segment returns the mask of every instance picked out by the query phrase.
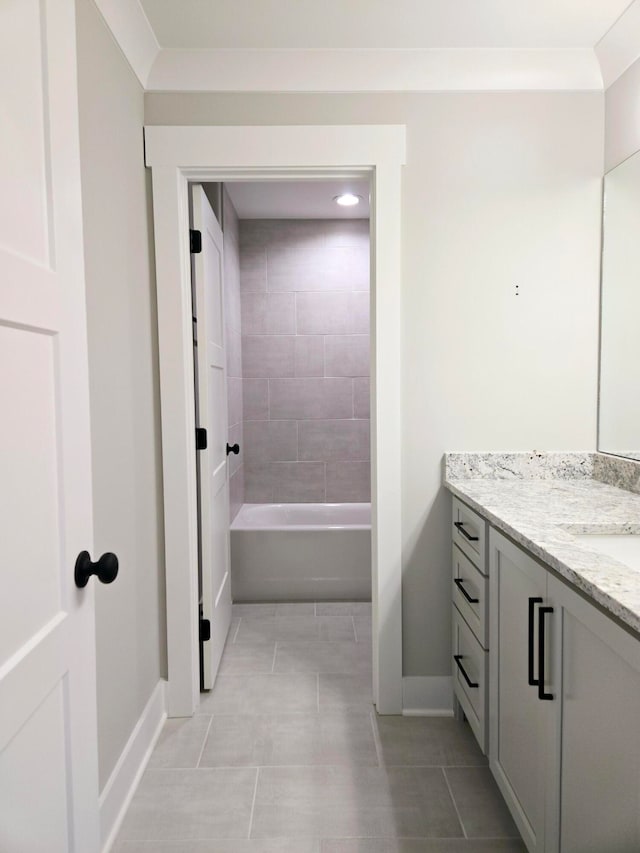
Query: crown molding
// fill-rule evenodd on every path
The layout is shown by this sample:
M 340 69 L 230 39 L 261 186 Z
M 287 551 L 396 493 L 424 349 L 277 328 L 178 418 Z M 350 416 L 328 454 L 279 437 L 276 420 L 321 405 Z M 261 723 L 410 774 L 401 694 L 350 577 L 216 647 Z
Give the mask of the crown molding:
M 596 49 L 356 49 L 207 49 L 189 50 L 161 48 L 139 0 L 94 0 L 97 8 L 143 88 L 151 92 L 336 92 L 452 92 L 533 91 L 601 91 L 615 80 L 640 54 L 640 0 L 635 0 L 598 44 Z
M 96 6 L 133 71 L 144 89 L 146 89 L 151 69 L 161 50 L 153 30 L 140 3 L 136 0 L 94 0 Z
M 601 66 L 604 86 L 607 90 L 640 56 L 640 0 L 634 0 L 609 30 L 602 38 L 595 47 L 595 52 Z
M 147 90 L 154 92 L 363 92 L 602 91 L 602 78 L 597 59 L 592 49 L 552 50 L 468 49 L 389 50 L 189 50 L 163 49 L 158 53 L 147 82 Z

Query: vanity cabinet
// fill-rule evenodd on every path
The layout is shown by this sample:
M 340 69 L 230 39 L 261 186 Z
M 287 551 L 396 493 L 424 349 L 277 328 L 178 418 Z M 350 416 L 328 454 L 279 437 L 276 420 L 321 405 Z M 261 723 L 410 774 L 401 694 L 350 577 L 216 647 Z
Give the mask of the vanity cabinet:
M 488 525 L 484 519 L 456 498 L 453 500 L 452 548 L 452 662 L 454 699 L 457 715 L 464 713 L 482 750 L 486 753 L 488 748 L 488 697 L 489 693 L 488 632 L 488 584 L 487 567 Z
M 560 775 L 559 794 L 559 850 L 563 853 L 598 853 L 606 851 L 640 851 L 640 641 L 554 576 L 548 576 L 547 596 L 556 620 L 558 655 L 557 674 L 551 684 L 561 710 L 560 736 L 556 746 L 559 750 Z
M 623 853 L 640 850 L 640 641 L 504 536 L 491 528 L 489 536 L 489 575 L 490 767 L 529 850 L 550 853 Z

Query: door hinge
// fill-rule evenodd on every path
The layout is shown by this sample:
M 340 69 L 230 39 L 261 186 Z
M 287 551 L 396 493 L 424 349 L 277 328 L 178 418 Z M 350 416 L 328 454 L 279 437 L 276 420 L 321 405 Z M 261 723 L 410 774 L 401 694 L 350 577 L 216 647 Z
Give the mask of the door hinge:
M 211 640 L 211 625 L 210 620 L 206 619 L 200 619 L 200 627 L 199 632 L 200 638 L 200 642 L 205 642 Z
M 201 253 L 202 251 L 202 236 L 201 231 L 194 229 L 190 229 L 189 233 L 190 235 L 190 252 L 194 254 Z
M 207 448 L 207 432 L 206 428 L 196 428 L 196 450 L 203 450 Z

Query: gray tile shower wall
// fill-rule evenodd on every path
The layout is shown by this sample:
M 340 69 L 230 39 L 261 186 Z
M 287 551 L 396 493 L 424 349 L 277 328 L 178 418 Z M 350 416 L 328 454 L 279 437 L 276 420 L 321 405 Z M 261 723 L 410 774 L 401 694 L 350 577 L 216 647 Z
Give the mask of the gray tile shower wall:
M 239 443 L 242 452 L 237 456 L 233 455 L 229 456 L 229 471 L 230 521 L 233 521 L 244 501 L 244 452 L 242 347 L 241 332 L 240 257 L 239 248 L 239 222 L 236 211 L 225 188 L 223 194 L 223 217 L 225 337 L 227 368 L 228 424 L 228 440 L 230 444 Z
M 354 502 L 370 500 L 369 359 L 369 220 L 244 220 L 239 223 L 240 245 L 240 293 L 242 332 L 242 404 L 244 424 L 244 501 L 251 503 L 276 502 Z M 230 390 L 230 411 L 238 412 L 239 404 Z

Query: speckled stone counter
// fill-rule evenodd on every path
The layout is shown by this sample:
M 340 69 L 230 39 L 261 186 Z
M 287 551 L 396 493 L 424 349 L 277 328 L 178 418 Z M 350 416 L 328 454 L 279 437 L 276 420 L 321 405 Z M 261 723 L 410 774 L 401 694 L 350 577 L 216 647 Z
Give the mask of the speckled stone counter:
M 496 528 L 503 532 L 616 617 L 635 632 L 640 634 L 640 570 L 635 570 L 590 549 L 571 534 L 585 533 L 640 533 L 640 494 L 596 480 L 600 454 L 447 454 L 445 461 L 444 486 L 484 517 Z M 612 479 L 616 478 L 615 461 L 600 465 L 608 470 Z

